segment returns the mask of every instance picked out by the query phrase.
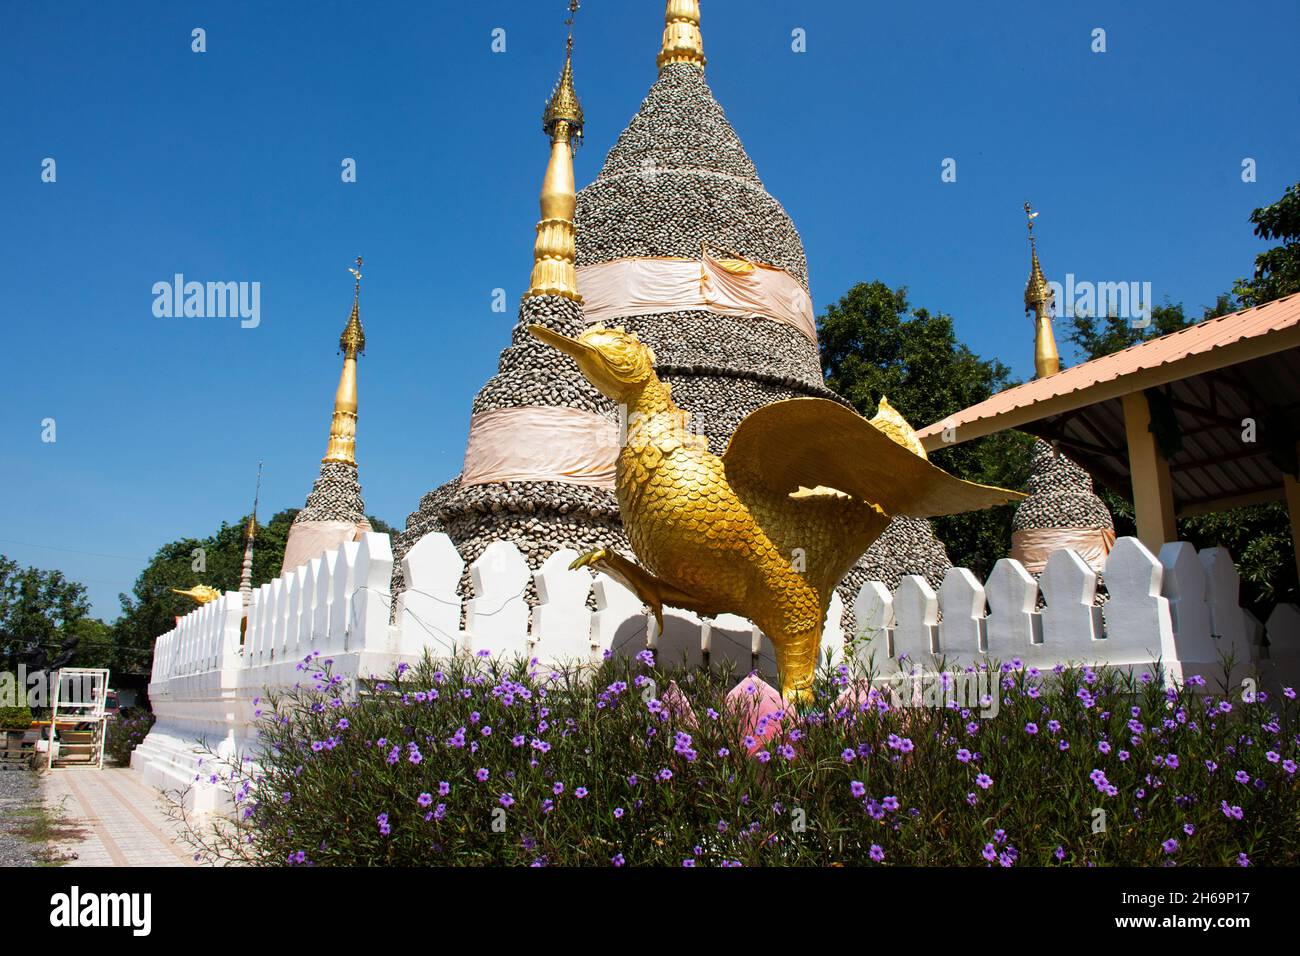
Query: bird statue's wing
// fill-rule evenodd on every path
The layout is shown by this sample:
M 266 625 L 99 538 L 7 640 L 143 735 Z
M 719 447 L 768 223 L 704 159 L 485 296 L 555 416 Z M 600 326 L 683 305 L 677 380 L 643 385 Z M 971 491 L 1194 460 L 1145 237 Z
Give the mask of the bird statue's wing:
M 960 480 L 889 438 L 862 416 L 837 403 L 825 399 L 797 398 L 768 404 L 747 415 L 733 435 L 723 458 L 730 482 L 742 475 L 763 483 L 777 493 L 795 492 L 800 488 L 830 487 L 879 506 L 890 516 L 932 517 L 982 509 L 1022 499 L 1022 493 Z

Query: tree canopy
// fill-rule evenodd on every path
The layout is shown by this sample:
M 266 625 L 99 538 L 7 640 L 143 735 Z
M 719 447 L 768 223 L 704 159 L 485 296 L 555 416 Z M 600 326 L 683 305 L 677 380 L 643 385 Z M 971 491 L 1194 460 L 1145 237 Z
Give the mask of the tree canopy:
M 22 568 L 14 561 L 0 554 L 0 667 L 11 670 L 30 652 L 39 649 L 52 658 L 72 637 L 99 638 L 94 623 L 88 619 L 89 606 L 84 585 L 68 580 L 59 570 L 44 570 L 33 567 Z M 75 662 L 82 666 L 97 666 L 92 662 Z
M 905 286 L 893 290 L 880 280 L 855 285 L 819 319 L 819 341 L 827 385 L 850 401 L 866 418 L 874 415 L 883 396 L 916 428 L 923 427 L 1017 383 L 1006 366 L 996 359 L 983 359 L 957 340 L 951 316 L 910 306 Z M 1019 489 L 1027 480 L 1032 439 L 1020 432 L 1008 431 L 936 451 L 931 457 L 936 464 L 965 479 Z M 1009 550 L 1013 504 L 984 511 L 934 519 L 936 533 L 945 545 L 953 562 L 983 575 Z
M 1255 209 L 1250 217 L 1256 236 L 1270 240 L 1281 240 L 1281 244 L 1263 252 L 1256 257 L 1253 279 L 1237 279 L 1233 291 L 1243 307 L 1255 306 L 1300 291 L 1300 183 L 1290 186 L 1278 201 L 1266 207 Z

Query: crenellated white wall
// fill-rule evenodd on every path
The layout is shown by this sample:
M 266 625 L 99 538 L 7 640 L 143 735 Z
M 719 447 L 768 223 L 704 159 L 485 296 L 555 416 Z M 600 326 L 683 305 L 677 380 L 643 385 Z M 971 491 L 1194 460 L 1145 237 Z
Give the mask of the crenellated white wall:
M 514 544 L 497 540 L 469 567 L 474 596 L 463 607 L 456 591 L 466 565 L 446 534 L 428 534 L 402 560 L 407 588 L 397 600 L 396 624 L 390 624 L 392 552 L 388 536 L 370 533 L 256 589 L 241 640 L 242 605 L 237 591 L 195 610 L 156 640 L 150 689 L 157 723 L 131 760 L 147 782 L 163 790 L 192 786 L 191 805 L 200 812 L 220 809 L 222 788 L 209 786 L 199 741 L 225 757 L 252 746 L 259 699 L 308 679 L 299 665 L 315 653 L 345 679 L 388 675 L 400 663 L 487 651 L 494 656 L 536 657 L 545 665 L 598 663 L 606 651 L 627 657 L 651 647 L 660 662 L 722 667 L 775 679 L 775 660 L 770 640 L 746 619 L 727 613 L 709 621 L 682 609 L 665 609 L 662 633 L 639 599 L 611 577 L 568 566 L 578 553 L 561 549 L 533 573 Z M 1133 537 L 1118 539 L 1104 569 L 1108 601 L 1096 607 L 1097 575 L 1073 550 L 1054 553 L 1037 581 L 1014 559 L 1000 559 L 985 583 L 963 567 L 950 569 L 937 593 L 919 576 L 906 577 L 893 592 L 878 581 L 865 583 L 853 600 L 858 636 L 844 634 L 840 596 L 832 599 L 822 641 L 823 660 L 837 665 L 847 653 L 887 675 L 903 660 L 930 666 L 937 655 L 953 666 L 993 660 L 1043 669 L 1065 662 L 1148 668 L 1158 658 L 1176 680 L 1199 673 L 1213 686 L 1257 672 L 1267 685 L 1300 683 L 1300 607 L 1281 604 L 1263 625 L 1238 604 L 1238 574 L 1227 551 L 1170 542 L 1155 556 Z M 536 585 L 538 603 L 530 609 L 523 596 L 530 578 Z M 1224 675 L 1219 651 L 1234 656 L 1233 673 Z

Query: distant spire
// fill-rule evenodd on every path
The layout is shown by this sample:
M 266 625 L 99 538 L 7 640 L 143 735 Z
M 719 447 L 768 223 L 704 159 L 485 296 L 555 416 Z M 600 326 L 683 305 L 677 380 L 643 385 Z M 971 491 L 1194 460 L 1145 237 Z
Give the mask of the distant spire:
M 240 590 L 243 606 L 247 615 L 252 602 L 252 567 L 256 529 L 256 519 L 258 504 L 260 497 L 260 483 L 263 463 L 259 460 L 259 464 L 253 509 L 246 530 L 246 543 L 241 574 Z
M 1042 272 L 1036 250 L 1036 241 L 1033 234 L 1034 220 L 1039 214 L 1031 209 L 1030 202 L 1025 202 L 1024 209 L 1026 214 L 1031 254 L 1031 270 L 1024 296 L 1026 314 L 1032 311 L 1035 315 L 1035 360 L 1036 378 L 1044 378 L 1060 371 L 1060 360 L 1051 323 L 1054 303 L 1054 296 Z
M 559 295 L 581 302 L 576 280 L 576 229 L 573 221 L 576 211 L 576 190 L 573 163 L 574 150 L 581 141 L 584 124 L 583 112 L 573 84 L 572 57 L 572 23 L 579 6 L 578 0 L 570 0 L 569 33 L 564 67 L 543 115 L 543 130 L 551 140 L 551 152 L 540 195 L 541 220 L 537 223 L 533 265 L 527 297 L 542 295 Z
M 700 24 L 700 10 L 698 0 L 667 0 L 662 47 L 657 59 L 657 64 L 661 71 L 665 65 L 673 63 L 692 63 L 703 69 L 707 62 L 703 52 Z
M 340 337 L 340 349 L 344 355 L 344 362 L 336 395 L 326 456 L 321 461 L 356 465 L 355 448 L 358 403 L 357 384 L 357 358 L 365 349 L 365 333 L 359 317 L 359 295 L 362 259 L 357 256 L 356 263 L 358 268 L 349 268 L 355 279 L 354 301 L 350 317 Z

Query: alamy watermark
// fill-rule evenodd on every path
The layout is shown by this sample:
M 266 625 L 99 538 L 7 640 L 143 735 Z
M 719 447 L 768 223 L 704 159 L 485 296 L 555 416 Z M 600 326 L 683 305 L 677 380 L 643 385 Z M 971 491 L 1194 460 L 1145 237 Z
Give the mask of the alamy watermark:
M 1050 279 L 1047 284 L 1057 308 L 1054 312 L 1068 316 L 1113 316 L 1129 320 L 1133 328 L 1144 328 L 1151 323 L 1152 290 L 1150 281 L 1093 282 L 1088 280 L 1076 281 L 1074 273 L 1067 273 L 1065 284 Z
M 0 671 L 0 707 L 26 707 L 33 709 L 50 707 L 54 696 L 53 681 L 60 676 L 58 671 L 41 670 L 29 672 L 25 665 L 18 664 L 16 672 Z M 86 706 L 94 704 L 103 691 L 103 681 L 89 674 L 69 674 L 61 678 L 62 693 L 59 705 Z
M 155 282 L 152 287 L 154 316 L 161 318 L 183 317 L 214 318 L 239 317 L 241 328 L 256 328 L 260 323 L 260 281 L 201 282 L 185 280 L 184 274 L 176 273 L 170 283 L 165 281 Z

